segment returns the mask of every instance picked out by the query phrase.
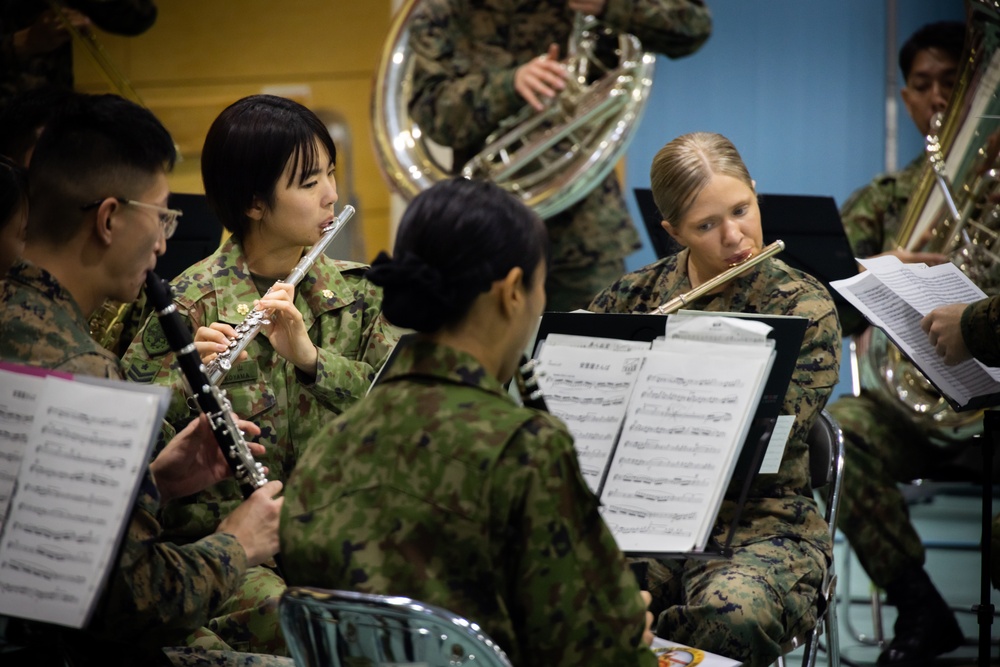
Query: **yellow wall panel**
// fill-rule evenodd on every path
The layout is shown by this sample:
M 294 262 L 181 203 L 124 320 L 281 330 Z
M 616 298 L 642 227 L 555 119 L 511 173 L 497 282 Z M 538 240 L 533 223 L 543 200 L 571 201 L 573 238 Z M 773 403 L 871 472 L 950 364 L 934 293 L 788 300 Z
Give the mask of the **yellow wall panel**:
M 364 236 L 366 260 L 389 243 L 389 191 L 379 172 L 372 147 L 369 114 L 372 78 L 390 18 L 389 2 L 332 2 L 328 0 L 288 0 L 279 3 L 267 0 L 176 0 L 160 3 L 158 21 L 148 32 L 133 39 L 99 34 L 104 52 L 173 135 L 184 158 L 171 177 L 171 187 L 178 192 L 201 192 L 198 158 L 207 128 L 222 109 L 240 97 L 261 92 L 272 92 L 294 98 L 321 114 L 325 108 L 339 113 L 348 123 L 352 145 L 350 160 L 345 153 L 338 155 L 338 177 L 343 202 L 347 180 L 352 181 L 359 210 L 350 225 Z M 105 78 L 85 51 L 77 47 L 75 61 L 77 88 L 91 93 L 109 90 Z

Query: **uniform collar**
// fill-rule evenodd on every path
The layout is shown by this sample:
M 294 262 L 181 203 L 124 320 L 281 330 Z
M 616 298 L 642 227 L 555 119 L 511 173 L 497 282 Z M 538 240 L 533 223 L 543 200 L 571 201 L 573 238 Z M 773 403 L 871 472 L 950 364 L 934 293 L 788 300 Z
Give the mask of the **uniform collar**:
M 211 268 L 212 289 L 217 296 L 218 317 L 221 322 L 235 323 L 243 321 L 253 307 L 253 302 L 260 296 L 253 282 L 245 255 L 240 245 L 231 236 L 223 243 Z M 296 287 L 296 303 L 300 305 L 304 302 L 308 310 L 303 315 L 307 330 L 318 316 L 328 311 L 344 307 L 354 302 L 356 297 L 333 261 L 321 254 Z
M 441 381 L 475 388 L 503 396 L 507 396 L 507 392 L 501 383 L 483 367 L 481 363 L 469 354 L 448 346 L 438 344 L 418 337 L 404 339 L 398 344 L 400 347 L 390 362 L 391 366 L 385 372 L 385 383 L 411 377 L 432 377 Z

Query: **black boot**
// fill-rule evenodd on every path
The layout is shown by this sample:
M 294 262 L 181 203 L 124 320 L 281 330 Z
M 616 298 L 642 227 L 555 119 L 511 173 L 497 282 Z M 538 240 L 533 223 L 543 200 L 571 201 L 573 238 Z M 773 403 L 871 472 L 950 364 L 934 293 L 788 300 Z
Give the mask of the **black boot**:
M 886 587 L 887 601 L 897 607 L 897 619 L 894 626 L 894 636 L 888 647 L 881 653 L 877 661 L 878 667 L 907 667 L 929 663 L 938 655 L 952 651 L 963 642 L 963 634 L 954 615 L 935 587 L 922 567 L 906 568 L 902 575 Z

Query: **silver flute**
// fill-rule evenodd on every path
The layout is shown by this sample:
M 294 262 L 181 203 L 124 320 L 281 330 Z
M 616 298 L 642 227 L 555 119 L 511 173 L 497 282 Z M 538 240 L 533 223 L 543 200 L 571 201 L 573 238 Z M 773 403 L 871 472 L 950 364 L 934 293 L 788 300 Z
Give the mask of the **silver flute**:
M 270 323 L 271 310 L 253 309 L 235 329 L 236 335 L 230 339 L 228 348 L 206 365 L 205 373 L 213 386 L 218 385 L 231 368 L 233 363 L 259 332 L 262 326 Z M 279 282 L 297 285 L 315 262 L 354 214 L 356 209 L 352 206 L 346 205 L 341 212 L 324 230 L 320 239 L 298 263 L 287 277 Z

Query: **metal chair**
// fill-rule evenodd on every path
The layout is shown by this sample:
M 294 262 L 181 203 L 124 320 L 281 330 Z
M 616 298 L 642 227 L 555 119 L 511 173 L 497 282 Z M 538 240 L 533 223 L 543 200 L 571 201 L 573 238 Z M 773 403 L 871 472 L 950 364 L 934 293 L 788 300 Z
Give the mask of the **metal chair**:
M 474 623 L 441 608 L 407 598 L 303 587 L 290 587 L 282 596 L 279 608 L 281 627 L 297 667 L 373 667 L 418 664 L 424 667 L 512 667 L 507 655 Z
M 832 416 L 824 410 L 817 417 L 807 438 L 809 447 L 811 484 L 814 490 L 828 487 L 824 517 L 829 526 L 831 545 L 835 536 L 840 497 L 844 456 L 844 444 L 840 426 Z M 783 646 L 782 655 L 775 664 L 785 667 L 784 655 L 804 645 L 803 667 L 813 667 L 816 663 L 820 637 L 825 630 L 829 667 L 839 667 L 840 661 L 836 600 L 837 575 L 835 569 L 835 563 L 831 561 L 817 599 L 817 622 L 810 632 L 794 637 Z

